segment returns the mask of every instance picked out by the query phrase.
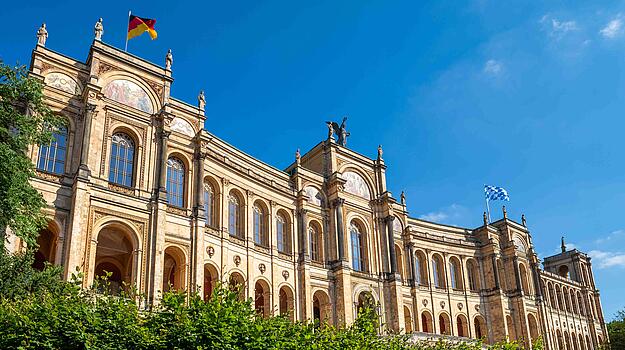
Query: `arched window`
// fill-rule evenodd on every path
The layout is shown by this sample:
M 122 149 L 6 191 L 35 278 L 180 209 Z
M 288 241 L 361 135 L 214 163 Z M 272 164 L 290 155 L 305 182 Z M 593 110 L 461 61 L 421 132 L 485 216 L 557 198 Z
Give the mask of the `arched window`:
M 359 271 L 365 271 L 365 257 L 364 244 L 362 234 L 360 228 L 353 221 L 350 225 L 351 246 L 352 250 L 352 266 L 354 270 Z
M 184 206 L 184 192 L 185 172 L 185 168 L 183 162 L 179 159 L 175 157 L 170 157 L 167 162 L 167 193 L 168 203 L 173 206 L 182 207 Z
M 278 251 L 283 253 L 290 254 L 291 250 L 290 237 L 287 221 L 282 214 L 278 214 L 276 218 L 277 243 Z
M 255 203 L 253 210 L 253 221 L 254 237 L 254 241 L 257 245 L 268 246 L 268 242 L 266 236 L 266 230 L 265 217 L 266 215 L 264 209 L 259 205 Z
M 476 292 L 474 291 L 479 291 L 479 279 L 478 270 L 476 264 L 473 260 L 469 260 L 467 263 L 467 272 L 470 290 Z
M 432 259 L 432 264 L 434 281 L 435 287 L 440 288 L 445 288 L 444 266 L 443 263 L 442 259 L 439 255 L 435 255 Z
M 455 258 L 452 258 L 451 261 L 450 265 L 450 269 L 451 285 L 453 289 L 458 289 L 456 290 L 462 289 L 462 280 L 459 261 Z
M 213 227 L 215 226 L 215 218 L 214 220 L 215 212 L 215 193 L 213 187 L 210 183 L 206 182 L 204 184 L 204 205 L 205 217 L 206 225 Z
M 241 237 L 243 236 L 243 231 L 241 228 L 241 212 L 240 203 L 238 198 L 235 194 L 230 194 L 229 198 L 228 215 L 229 220 L 228 221 L 228 228 L 230 235 Z
M 316 226 L 311 224 L 308 228 L 309 241 L 310 247 L 310 256 L 312 261 L 321 262 L 322 260 L 322 251 L 320 231 L 318 230 Z
M 428 275 L 427 260 L 423 252 L 421 251 L 417 251 L 415 260 L 416 280 L 416 284 L 423 286 L 427 286 L 429 283 Z
M 61 127 L 53 133 L 51 143 L 47 145 L 40 145 L 39 150 L 39 156 L 37 165 L 37 169 L 47 172 L 58 174 L 63 174 L 65 169 L 66 154 L 67 148 L 67 128 Z
M 132 187 L 133 177 L 133 170 L 135 147 L 133 140 L 126 133 L 115 133 L 112 137 L 109 173 L 109 182 L 115 183 L 127 187 Z

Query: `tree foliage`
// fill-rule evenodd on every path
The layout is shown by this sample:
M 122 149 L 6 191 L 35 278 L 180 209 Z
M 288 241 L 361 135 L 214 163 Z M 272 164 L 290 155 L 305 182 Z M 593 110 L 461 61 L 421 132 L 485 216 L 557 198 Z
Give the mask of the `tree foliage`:
M 625 309 L 617 312 L 616 317 L 614 320 L 607 324 L 607 327 L 611 349 L 625 349 Z
M 34 167 L 26 152 L 30 145 L 48 143 L 51 139 L 51 131 L 63 124 L 63 120 L 54 115 L 44 101 L 43 87 L 39 80 L 28 76 L 28 71 L 24 66 L 11 67 L 0 62 L 0 238 L 0 246 L 4 246 L 6 227 L 10 228 L 14 234 L 23 239 L 28 245 L 33 246 L 36 241 L 37 233 L 46 223 L 42 210 L 46 203 L 39 192 L 31 186 L 29 179 L 33 176 Z

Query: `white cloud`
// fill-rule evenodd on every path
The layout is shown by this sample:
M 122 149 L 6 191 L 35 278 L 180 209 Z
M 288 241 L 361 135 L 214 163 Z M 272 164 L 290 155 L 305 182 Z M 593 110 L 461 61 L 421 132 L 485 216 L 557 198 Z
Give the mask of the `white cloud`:
M 614 231 L 607 235 L 607 236 L 600 238 L 595 241 L 595 243 L 600 244 L 608 243 L 612 241 L 616 240 L 620 238 L 625 238 L 625 230 L 621 229 Z
M 543 26 L 544 30 L 548 32 L 550 36 L 556 39 L 560 39 L 566 35 L 567 33 L 579 30 L 579 28 L 576 21 L 572 20 L 564 21 L 554 18 L 549 15 L 545 15 L 541 18 L 540 22 Z
M 623 26 L 623 22 L 620 16 L 620 14 L 618 17 L 614 19 L 607 23 L 605 27 L 600 30 L 599 33 L 604 37 L 610 39 L 612 39 L 616 37 L 622 33 Z
M 588 254 L 593 260 L 596 266 L 598 266 L 600 269 L 614 267 L 621 267 L 625 268 L 625 253 L 615 252 L 609 252 L 597 250 L 591 250 Z
M 443 223 L 449 224 L 450 220 L 456 220 L 462 217 L 466 212 L 466 208 L 460 205 L 454 203 L 447 207 L 440 209 L 442 210 L 432 212 L 419 216 L 419 220 L 420 219 L 432 222 Z
M 498 61 L 493 59 L 489 59 L 485 64 L 483 69 L 484 73 L 486 73 L 492 75 L 498 75 L 502 72 L 503 68 L 503 64 L 502 63 Z

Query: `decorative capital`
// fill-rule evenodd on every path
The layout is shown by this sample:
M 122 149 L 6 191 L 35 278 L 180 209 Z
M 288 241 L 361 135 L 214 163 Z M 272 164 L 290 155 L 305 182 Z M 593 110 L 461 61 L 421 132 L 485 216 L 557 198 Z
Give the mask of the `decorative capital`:
M 345 199 L 343 198 L 337 198 L 332 202 L 335 207 L 341 206 L 345 203 Z

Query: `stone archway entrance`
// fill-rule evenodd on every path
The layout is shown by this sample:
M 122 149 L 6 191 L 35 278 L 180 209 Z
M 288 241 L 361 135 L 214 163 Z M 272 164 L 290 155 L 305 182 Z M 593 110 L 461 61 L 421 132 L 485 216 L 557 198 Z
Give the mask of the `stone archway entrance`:
M 132 238 L 132 233 L 120 226 L 110 225 L 101 229 L 97 237 L 97 242 L 94 271 L 94 275 L 99 284 L 98 288 L 102 291 L 106 290 L 115 295 L 130 288 L 135 275 L 135 266 L 137 258 L 135 253 L 137 249 Z
M 165 249 L 164 255 L 163 288 L 163 293 L 173 290 L 184 290 L 186 286 L 186 261 L 184 252 L 178 247 L 174 246 L 170 246 Z
M 54 264 L 56 259 L 56 252 L 57 248 L 58 236 L 51 228 L 47 228 L 40 231 L 37 240 L 38 249 L 35 254 L 34 261 L 32 267 L 40 271 L 44 269 L 46 263 Z
M 213 265 L 209 264 L 204 264 L 204 273 L 203 294 L 204 300 L 207 301 L 212 295 L 213 291 L 216 286 L 219 279 L 218 271 Z
M 255 296 L 254 303 L 256 312 L 264 317 L 269 317 L 271 314 L 270 289 L 268 284 L 263 280 L 258 280 L 255 284 Z

